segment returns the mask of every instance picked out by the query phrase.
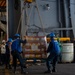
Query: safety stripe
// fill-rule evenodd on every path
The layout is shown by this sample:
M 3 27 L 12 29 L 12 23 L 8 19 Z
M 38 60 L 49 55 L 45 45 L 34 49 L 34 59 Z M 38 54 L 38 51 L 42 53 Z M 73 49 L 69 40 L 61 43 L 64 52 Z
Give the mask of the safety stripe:
M 0 1 L 0 7 L 2 7 L 6 6 L 6 0 L 2 0 L 4 1 Z
M 1 5 L 2 6 L 4 6 L 5 2 L 4 0 Z

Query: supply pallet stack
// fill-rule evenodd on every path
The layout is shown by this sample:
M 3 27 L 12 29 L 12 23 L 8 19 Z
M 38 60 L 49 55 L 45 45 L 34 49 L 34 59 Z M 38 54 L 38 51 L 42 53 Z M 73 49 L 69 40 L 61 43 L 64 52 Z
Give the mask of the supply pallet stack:
M 46 47 L 47 43 L 46 38 L 45 36 L 26 36 L 27 43 L 26 43 L 24 47 L 23 45 L 24 57 L 25 61 L 28 62 L 34 62 L 32 63 L 40 62 L 44 62 L 46 58 Z

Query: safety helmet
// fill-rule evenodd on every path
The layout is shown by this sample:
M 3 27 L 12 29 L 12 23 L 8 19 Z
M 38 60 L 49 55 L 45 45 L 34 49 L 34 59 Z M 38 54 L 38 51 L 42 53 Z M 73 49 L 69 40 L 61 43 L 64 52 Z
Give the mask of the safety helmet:
M 10 38 L 9 37 L 8 42 L 12 42 L 12 39 Z
M 15 34 L 15 37 L 20 37 L 20 35 L 19 34 Z
M 52 31 L 52 33 L 50 33 L 50 37 L 55 37 L 55 35 Z
M 5 43 L 5 40 L 2 40 L 2 43 Z

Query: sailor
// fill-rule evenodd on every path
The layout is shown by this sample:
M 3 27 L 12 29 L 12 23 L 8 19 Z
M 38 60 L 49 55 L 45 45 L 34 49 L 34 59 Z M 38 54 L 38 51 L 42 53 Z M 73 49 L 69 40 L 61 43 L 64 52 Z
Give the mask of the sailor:
M 6 41 L 4 40 L 2 40 L 1 49 L 1 65 L 4 65 L 5 63 L 5 53 L 6 51 L 5 47 Z
M 56 66 L 60 52 L 60 48 L 58 42 L 53 38 L 55 38 L 55 34 L 53 32 L 51 33 L 50 34 L 50 40 L 51 40 L 48 47 L 47 52 L 48 53 L 50 53 L 46 60 L 46 65 L 48 70 L 46 71 L 45 72 L 45 73 L 49 73 L 56 72 Z M 52 64 L 52 68 L 51 66 Z
M 11 69 L 10 60 L 11 60 L 10 56 L 11 58 L 11 49 L 12 39 L 10 37 L 6 43 L 6 47 L 5 45 L 6 50 L 6 54 L 5 52 L 6 58 L 5 56 L 6 60 L 6 64 L 5 68 L 7 68 Z
M 23 53 L 21 45 L 21 43 L 25 43 L 24 44 L 26 43 L 26 38 L 25 40 L 21 40 L 20 37 L 20 35 L 19 34 L 15 34 L 14 39 L 13 43 L 12 41 L 12 45 L 11 48 L 12 46 L 12 51 L 11 52 L 13 57 L 13 61 L 14 71 L 15 74 L 17 63 L 17 58 L 19 60 L 21 67 L 21 73 L 25 73 L 23 69 L 25 67 L 24 64 L 23 59 L 21 55 Z

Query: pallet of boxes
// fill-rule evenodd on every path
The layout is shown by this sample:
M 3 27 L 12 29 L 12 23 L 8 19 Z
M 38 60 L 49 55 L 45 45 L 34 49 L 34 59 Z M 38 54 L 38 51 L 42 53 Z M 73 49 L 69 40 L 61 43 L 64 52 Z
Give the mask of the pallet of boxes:
M 26 36 L 27 43 L 23 46 L 23 51 L 24 55 L 23 53 L 25 61 L 25 62 L 29 63 L 27 62 L 32 63 L 30 62 L 34 63 L 39 62 L 44 62 L 46 58 L 46 47 L 47 43 L 46 38 L 45 36 Z

